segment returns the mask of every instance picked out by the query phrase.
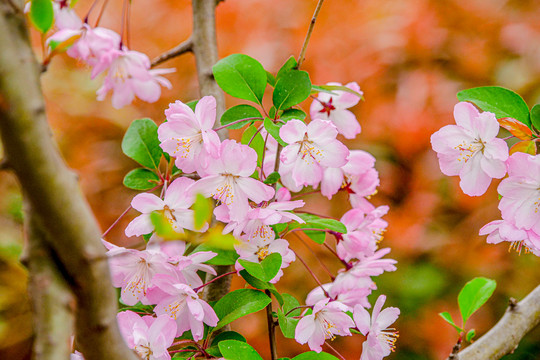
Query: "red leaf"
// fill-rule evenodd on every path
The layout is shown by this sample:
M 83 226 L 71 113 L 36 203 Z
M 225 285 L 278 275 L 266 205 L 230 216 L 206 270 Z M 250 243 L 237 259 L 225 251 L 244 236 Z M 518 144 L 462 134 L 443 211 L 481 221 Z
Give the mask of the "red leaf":
M 533 135 L 531 130 L 526 125 L 521 122 L 517 120 L 512 118 L 507 117 L 505 118 L 498 119 L 500 126 L 504 128 L 509 131 L 512 135 L 521 140 L 529 140 L 533 139 Z
M 522 141 L 515 144 L 511 147 L 509 151 L 510 155 L 514 153 L 519 152 L 527 153 L 532 155 L 536 155 L 536 142 L 534 141 Z

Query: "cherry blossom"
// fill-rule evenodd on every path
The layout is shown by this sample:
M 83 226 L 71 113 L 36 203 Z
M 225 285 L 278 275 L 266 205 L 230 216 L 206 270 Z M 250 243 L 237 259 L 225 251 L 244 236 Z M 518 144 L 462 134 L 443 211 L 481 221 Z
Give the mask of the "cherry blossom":
M 312 119 L 317 119 L 330 120 L 336 127 L 340 134 L 344 135 L 345 138 L 352 139 L 361 132 L 361 128 L 354 114 L 347 109 L 356 105 L 359 101 L 360 97 L 352 93 L 340 90 L 332 90 L 335 95 L 324 92 L 320 92 L 317 98 L 312 103 L 310 109 L 310 114 Z M 363 94 L 359 86 L 356 82 L 350 82 L 344 86 L 361 94 Z M 326 85 L 340 86 L 343 84 L 332 82 Z
M 496 137 L 499 130 L 499 125 L 494 114 L 489 112 L 479 112 L 471 103 L 461 102 L 454 107 L 454 116 L 457 125 L 448 125 L 442 128 L 431 136 L 432 147 L 437 153 L 441 170 L 447 176 L 459 175 L 461 188 L 466 195 L 477 196 L 484 194 L 491 182 L 492 178 L 502 178 L 506 173 L 505 161 L 508 157 L 508 148 L 505 141 Z
M 158 130 L 158 136 L 163 150 L 167 153 L 176 158 L 175 163 L 177 167 L 185 173 L 189 173 L 200 170 L 205 167 L 208 156 L 218 157 L 220 142 L 218 135 L 212 128 L 214 125 L 216 117 L 216 101 L 214 97 L 210 96 L 205 96 L 198 102 L 194 111 L 188 106 L 180 101 L 170 104 L 165 113 L 168 122 L 163 123 Z
M 142 317 L 131 311 L 125 311 L 117 314 L 117 317 L 120 330 L 128 346 L 136 352 L 142 360 L 168 360 L 172 358 L 167 350 L 173 343 L 177 329 L 176 322 L 167 316 L 163 315 L 157 317 L 147 316 Z
M 374 282 L 368 277 L 356 278 L 354 284 L 348 284 L 341 282 L 339 276 L 334 282 L 325 284 L 317 287 L 310 292 L 306 298 L 306 305 L 314 305 L 321 300 L 327 298 L 326 294 L 330 295 L 330 298 L 347 306 L 349 311 L 352 311 L 355 305 L 359 304 L 364 307 L 368 308 L 371 306 L 367 298 L 376 287 Z
M 154 311 L 158 316 L 163 314 L 167 315 L 176 321 L 177 327 L 176 335 L 180 337 L 186 330 L 191 330 L 194 340 L 197 341 L 203 338 L 204 328 L 203 322 L 209 326 L 215 327 L 219 319 L 212 308 L 204 300 L 200 299 L 195 291 L 189 286 L 183 283 L 180 278 L 162 274 L 157 274 L 154 279 L 154 282 L 160 291 L 152 291 L 148 296 L 150 300 L 157 304 Z
M 194 203 L 194 195 L 188 190 L 195 182 L 194 180 L 182 177 L 173 181 L 167 189 L 163 200 L 155 195 L 148 193 L 139 194 L 134 197 L 131 204 L 133 208 L 143 213 L 129 223 L 125 231 L 126 236 L 131 237 L 150 233 L 155 230 L 150 218 L 151 212 L 158 211 L 167 219 L 174 231 L 182 233 L 184 229 L 195 231 L 205 231 L 208 226 L 206 225 L 201 229 L 195 229 L 194 222 L 194 212 L 188 208 Z
M 324 299 L 314 304 L 312 314 L 304 316 L 298 323 L 295 332 L 295 338 L 298 343 L 303 344 L 307 342 L 310 349 L 317 352 L 322 352 L 322 345 L 326 339 L 334 339 L 336 335 L 343 336 L 351 336 L 350 328 L 354 326 L 354 320 L 344 312 L 348 310 L 344 304 L 334 301 L 330 303 L 330 299 Z
M 316 185 L 322 180 L 324 167 L 340 167 L 346 164 L 349 151 L 346 146 L 336 139 L 337 131 L 335 126 L 329 121 L 315 119 L 307 125 L 303 122 L 299 120 L 291 120 L 281 127 L 280 132 L 280 136 L 288 145 L 281 151 L 280 160 L 285 166 L 290 165 L 292 178 L 297 186 L 308 185 Z M 287 171 L 280 167 L 280 174 L 285 174 Z
M 497 244 L 504 241 L 510 242 L 510 249 L 514 249 L 520 253 L 524 249 L 531 252 L 537 256 L 540 256 L 540 235 L 532 230 L 526 230 L 517 228 L 513 223 L 505 220 L 497 220 L 489 223 L 482 227 L 479 232 L 480 235 L 488 235 L 487 240 L 488 243 Z
M 356 325 L 358 329 L 363 335 L 367 335 L 367 339 L 363 344 L 363 350 L 360 360 L 379 360 L 388 355 L 395 349 L 395 345 L 398 335 L 396 330 L 388 327 L 395 322 L 400 313 L 399 309 L 392 306 L 381 311 L 383 305 L 386 299 L 385 295 L 381 295 L 377 300 L 370 316 L 366 309 L 359 305 L 354 308 L 353 317 Z
M 273 188 L 257 180 L 250 177 L 255 170 L 256 166 L 257 155 L 254 150 L 247 146 L 236 143 L 234 140 L 226 140 L 221 143 L 219 158 L 209 158 L 207 167 L 205 170 L 206 176 L 196 182 L 190 190 L 194 193 L 200 193 L 206 196 L 211 196 L 215 199 L 226 205 L 230 213 L 230 220 L 243 220 L 247 214 L 250 208 L 248 199 L 258 203 L 269 200 L 273 197 L 275 192 Z

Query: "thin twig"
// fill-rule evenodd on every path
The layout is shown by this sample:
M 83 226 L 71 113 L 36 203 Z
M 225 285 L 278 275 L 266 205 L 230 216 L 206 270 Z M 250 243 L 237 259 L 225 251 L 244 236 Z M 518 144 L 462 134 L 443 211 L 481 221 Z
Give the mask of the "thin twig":
M 333 281 L 335 278 L 331 272 L 328 268 L 317 255 L 314 251 L 298 234 L 294 233 L 293 233 L 305 246 L 312 254 L 317 260 L 321 266 L 327 273 L 331 279 Z
M 223 125 L 213 129 L 214 131 L 218 131 L 239 123 L 241 122 L 248 121 L 264 120 L 264 118 L 258 117 L 249 117 L 251 118 L 246 118 L 237 120 L 232 122 L 225 125 Z
M 129 211 L 132 207 L 131 204 L 113 223 L 102 235 L 102 239 L 104 239 L 107 235 L 118 223 Z
M 277 352 L 275 334 L 275 325 L 272 313 L 273 313 L 272 308 L 272 302 L 270 302 L 266 308 L 267 320 L 269 340 L 270 347 L 271 353 L 271 358 L 272 360 L 276 360 L 277 358 Z M 271 295 L 270 291 L 269 290 L 265 290 L 266 295 L 270 297 Z
M 337 355 L 338 355 L 339 358 L 343 360 L 346 360 L 344 356 L 342 355 L 333 347 L 326 341 L 325 340 L 325 344 Z
M 151 67 L 154 67 L 166 61 L 179 56 L 188 52 L 193 52 L 193 42 L 191 38 L 190 38 L 175 47 L 169 50 L 152 60 Z
M 202 285 L 193 289 L 196 293 L 197 292 L 204 287 L 218 280 L 223 277 L 237 273 L 235 272 L 237 271 L 232 271 L 220 275 L 213 278 L 209 281 Z
M 331 299 L 330 295 L 328 293 L 324 288 L 322 284 L 315 274 L 314 273 L 309 267 L 305 261 L 298 255 L 298 253 L 291 249 L 295 254 L 296 258 L 302 263 L 308 272 L 310 274 L 320 287 L 325 295 L 327 297 Z
M 303 62 L 305 58 L 305 56 L 307 49 L 308 44 L 313 31 L 316 20 L 323 4 L 324 0 L 318 0 L 318 2 L 310 23 L 307 34 L 305 39 L 299 56 L 298 61 L 297 69 L 299 69 Z

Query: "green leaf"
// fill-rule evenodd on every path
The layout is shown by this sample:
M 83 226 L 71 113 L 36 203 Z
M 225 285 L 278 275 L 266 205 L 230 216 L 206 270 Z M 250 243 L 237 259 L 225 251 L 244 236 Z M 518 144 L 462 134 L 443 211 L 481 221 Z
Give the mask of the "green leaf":
M 268 185 L 272 185 L 278 182 L 280 178 L 280 176 L 279 172 L 272 172 L 272 173 L 268 175 L 264 181 L 264 183 Z
M 302 214 L 295 214 L 307 222 L 304 224 L 299 224 L 298 228 L 299 227 L 304 228 L 311 228 L 326 229 L 337 232 L 345 234 L 348 232 L 344 224 L 337 220 L 333 219 L 321 218 L 315 215 L 311 214 L 306 214 L 300 213 Z
M 196 198 L 192 208 L 194 211 L 194 225 L 196 230 L 200 230 L 204 225 L 211 222 L 213 209 L 212 200 L 211 200 L 200 193 L 196 194 Z
M 264 309 L 271 301 L 270 297 L 269 297 L 261 291 L 249 289 L 240 289 L 229 293 L 223 297 L 214 305 L 214 309 L 217 315 L 220 320 L 214 330 L 217 330 L 239 318 Z
M 122 149 L 125 155 L 129 157 L 145 167 L 153 169 L 158 169 L 159 163 L 163 152 L 160 146 L 160 143 L 157 132 L 158 127 L 151 119 L 140 119 L 132 122 L 125 135 L 122 141 Z
M 255 288 L 262 290 L 269 290 L 274 296 L 280 305 L 283 305 L 283 298 L 274 285 L 268 282 L 264 282 L 258 279 L 251 275 L 245 270 L 241 270 L 239 273 L 244 279 L 247 283 Z
M 276 86 L 275 85 L 276 80 L 273 74 L 267 71 L 266 70 L 267 78 L 267 83 L 272 87 Z
M 290 316 L 286 316 L 284 312 L 283 311 L 278 309 L 278 315 L 279 327 L 284 337 L 292 339 L 295 338 L 295 330 L 297 325 L 299 321 L 299 319 L 295 319 Z
M 466 322 L 472 314 L 482 306 L 492 295 L 496 287 L 496 281 L 482 277 L 478 277 L 468 282 L 459 293 L 458 298 L 458 302 L 462 317 L 464 328 Z
M 340 360 L 333 355 L 323 352 L 318 353 L 314 351 L 310 351 L 299 355 L 293 358 L 292 360 Z
M 218 345 L 220 350 L 225 359 L 230 360 L 263 360 L 263 358 L 258 354 L 256 350 L 247 343 L 235 340 L 223 340 Z
M 453 320 L 451 316 L 448 312 L 442 312 L 438 314 L 447 322 L 455 328 L 458 332 L 459 333 L 463 332 L 464 330 L 457 326 Z
M 54 21 L 54 11 L 53 7 L 52 0 L 32 0 L 30 7 L 30 19 L 34 26 L 43 34 L 47 32 L 52 26 Z
M 299 306 L 300 305 L 297 299 L 293 296 L 289 294 L 285 293 L 282 294 L 283 300 L 283 312 L 286 313 L 288 312 L 294 308 Z M 289 316 L 296 316 L 300 315 L 302 309 L 298 309 L 290 313 Z
M 124 177 L 123 182 L 124 186 L 131 189 L 138 190 L 147 190 L 151 189 L 160 183 L 158 175 L 152 171 L 147 169 L 142 168 L 138 168 L 131 171 Z
M 232 96 L 243 99 L 255 102 L 260 104 L 262 100 L 266 86 L 267 80 L 267 75 L 262 65 L 256 60 L 246 55 L 240 54 L 233 54 L 217 62 L 213 67 L 213 73 L 216 81 L 223 91 Z
M 325 242 L 326 236 L 326 232 L 322 231 L 307 230 L 303 232 L 305 233 L 304 234 L 310 238 L 310 239 L 319 244 L 323 244 Z
M 196 107 L 197 103 L 198 105 L 199 100 L 195 100 L 191 101 L 185 104 L 188 106 L 194 111 L 195 111 Z
M 257 154 L 257 162 L 258 166 L 262 166 L 262 157 L 264 150 L 264 140 L 262 136 L 255 126 L 251 125 L 246 129 L 242 135 L 241 143 L 247 146 L 249 142 L 249 147 L 255 150 Z
M 357 96 L 361 99 L 364 99 L 363 94 L 342 85 L 322 85 L 318 86 L 316 85 L 312 85 L 312 90 L 313 90 L 317 92 L 324 92 L 329 93 L 334 95 L 338 95 L 339 94 L 334 91 L 341 91 L 350 93 Z
M 211 251 L 217 254 L 215 257 L 205 262 L 206 263 L 212 265 L 234 265 L 239 256 L 235 250 L 222 249 L 218 247 L 212 246 L 206 243 L 204 243 L 194 248 L 193 252 L 207 251 Z
M 482 110 L 492 112 L 499 118 L 510 117 L 516 119 L 529 126 L 531 125 L 529 110 L 527 105 L 520 95 L 508 89 L 495 86 L 487 86 L 463 90 L 457 93 L 457 97 L 459 101 L 468 101 L 473 103 Z
M 276 76 L 276 79 L 278 79 L 284 75 L 287 72 L 294 69 L 298 66 L 296 59 L 295 60 L 294 56 L 290 56 L 278 72 Z
M 306 117 L 307 116 L 305 112 L 299 109 L 288 109 L 284 111 L 280 117 L 280 119 L 286 122 L 295 119 L 304 121 Z
M 263 118 L 259 110 L 252 106 L 243 104 L 235 106 L 229 109 L 222 115 L 221 120 L 221 125 L 226 125 L 239 120 L 249 118 L 259 118 L 262 120 Z M 229 129 L 239 129 L 249 123 L 253 123 L 255 120 L 252 119 L 244 121 L 228 126 Z
M 162 238 L 168 240 L 176 240 L 183 239 L 185 235 L 176 231 L 165 215 L 162 211 L 153 211 L 150 215 L 151 222 L 155 229 L 155 233 Z
M 262 281 L 267 282 L 271 280 L 276 276 L 279 271 L 281 267 L 282 261 L 282 256 L 278 253 L 272 253 L 267 256 L 259 263 L 251 262 L 246 260 L 240 259 L 238 261 L 244 268 L 245 270 L 253 276 Z
M 309 97 L 311 90 L 311 83 L 308 72 L 296 70 L 290 70 L 278 77 L 273 94 L 273 103 L 277 110 L 284 110 L 300 103 Z
M 245 337 L 237 332 L 233 331 L 225 331 L 215 336 L 211 343 L 211 345 L 216 345 L 220 342 L 226 340 L 234 340 L 243 342 L 247 342 L 246 341 Z
M 530 116 L 532 124 L 537 130 L 540 130 L 540 104 L 535 104 L 537 105 L 534 105 L 530 112 Z
M 281 126 L 279 126 L 282 124 L 277 124 L 273 122 L 270 118 L 265 118 L 263 123 L 264 127 L 271 136 L 278 141 L 278 143 L 282 145 L 282 146 L 286 146 L 289 145 L 280 138 L 279 133 Z
M 476 333 L 475 329 L 472 329 L 468 331 L 466 335 L 466 340 L 467 342 L 471 342 L 471 340 L 475 337 Z

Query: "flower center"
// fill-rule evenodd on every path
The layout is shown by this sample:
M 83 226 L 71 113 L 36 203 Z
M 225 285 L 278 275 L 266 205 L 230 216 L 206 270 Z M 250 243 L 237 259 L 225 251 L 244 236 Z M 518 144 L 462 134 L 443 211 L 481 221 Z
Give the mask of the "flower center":
M 169 304 L 164 308 L 165 312 L 169 313 L 174 320 L 176 320 L 177 316 L 178 313 L 183 311 L 187 304 L 186 299 L 187 295 L 182 295 L 173 302 Z
M 377 337 L 380 341 L 386 343 L 392 352 L 394 352 L 396 347 L 395 344 L 399 336 L 399 332 L 396 329 L 392 328 L 387 328 L 386 330 L 380 331 Z
M 139 356 L 143 359 L 145 360 L 149 360 L 153 353 L 149 346 L 147 345 L 136 345 L 134 349 Z
M 479 151 L 483 152 L 485 148 L 485 143 L 480 139 L 475 139 L 472 143 L 467 143 L 464 141 L 455 147 L 453 148 L 460 152 L 457 160 L 466 162 Z
M 333 99 L 334 98 L 329 98 L 331 99 L 327 102 L 322 102 L 321 100 L 321 105 L 324 107 L 318 112 L 322 113 L 326 113 L 328 117 L 329 116 L 330 116 L 331 111 L 337 109 L 332 105 Z
M 258 257 L 259 261 L 261 261 L 265 259 L 269 254 L 268 245 L 266 245 L 258 250 L 256 254 Z

